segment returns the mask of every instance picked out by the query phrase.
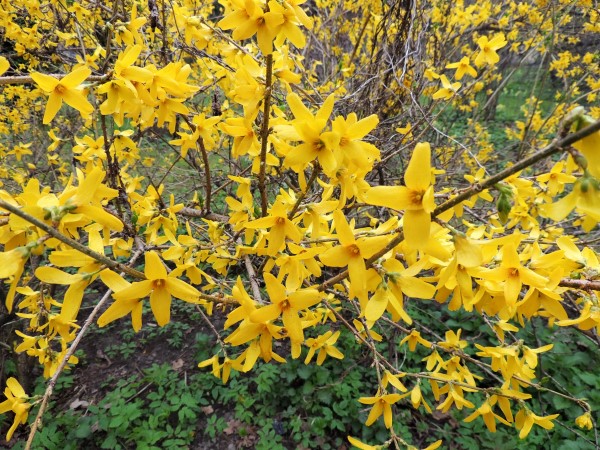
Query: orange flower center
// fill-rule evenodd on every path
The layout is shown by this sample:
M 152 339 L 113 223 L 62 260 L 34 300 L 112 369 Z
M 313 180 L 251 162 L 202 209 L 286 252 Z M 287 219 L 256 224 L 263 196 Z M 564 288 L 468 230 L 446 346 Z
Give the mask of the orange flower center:
M 518 279 L 519 275 L 519 270 L 516 268 L 511 268 L 508 273 L 509 277 L 513 277 L 511 278 L 517 277 Z
M 165 284 L 165 280 L 163 279 L 152 280 L 152 285 L 153 289 L 158 289 L 163 288 Z
M 59 84 L 55 87 L 54 92 L 60 95 L 64 93 L 67 90 L 63 85 Z
M 417 206 L 421 206 L 425 192 L 425 191 L 421 190 L 417 191 L 418 190 L 412 190 L 410 194 L 410 200 L 413 205 Z
M 320 140 L 315 140 L 313 143 L 313 149 L 317 152 L 318 152 L 322 151 L 325 147 L 325 143 L 322 140 L 318 139 Z
M 360 254 L 360 250 L 356 244 L 353 244 L 349 246 L 348 245 L 347 250 L 351 257 L 352 256 L 359 256 Z
M 285 223 L 285 218 L 281 217 L 277 217 L 275 221 L 275 224 L 278 225 L 284 225 Z

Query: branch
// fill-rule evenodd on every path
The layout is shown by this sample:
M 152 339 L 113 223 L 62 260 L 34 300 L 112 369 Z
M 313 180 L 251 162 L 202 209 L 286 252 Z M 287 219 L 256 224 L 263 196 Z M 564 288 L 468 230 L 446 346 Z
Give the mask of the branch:
M 571 279 L 565 278 L 567 279 L 563 279 L 559 282 L 559 286 L 563 287 L 567 287 L 589 291 L 592 290 L 600 291 L 600 280 L 591 280 Z
M 0 77 L 0 85 L 13 85 L 32 84 L 36 84 L 30 75 L 25 75 L 23 76 L 10 76 Z M 102 82 L 108 79 L 108 75 L 104 75 L 96 76 L 92 75 L 85 80 L 91 82 Z M 50 74 L 48 75 L 60 80 L 69 74 Z
M 201 151 L 204 167 L 205 183 L 205 210 L 208 215 L 210 212 L 211 197 L 212 187 L 211 175 L 209 161 L 207 151 L 204 144 L 203 138 L 199 136 L 197 143 Z
M 41 423 L 42 417 L 48 405 L 48 401 L 52 394 L 58 378 L 66 366 L 69 360 L 74 353 L 83 337 L 94 320 L 99 311 L 111 296 L 112 292 L 110 288 L 104 295 L 94 308 L 88 317 L 71 345 L 63 357 L 59 365 L 50 380 L 43 396 L 42 402 L 32 426 L 25 446 L 25 450 L 30 450 L 32 444 L 38 428 Z M 142 246 L 131 258 L 128 266 L 123 267 L 128 267 L 134 263 L 144 251 Z
M 102 254 L 96 252 L 82 244 L 64 235 L 51 226 L 31 215 L 19 208 L 3 200 L 0 200 L 0 208 L 7 210 L 41 229 L 53 237 L 75 249 L 86 255 L 91 257 L 110 268 L 124 273 L 138 279 L 146 279 L 145 275 L 141 272 L 111 259 Z
M 263 217 L 267 215 L 268 203 L 267 192 L 265 183 L 266 167 L 266 158 L 268 146 L 269 126 L 269 121 L 271 101 L 273 62 L 273 57 L 270 53 L 266 58 L 266 77 L 264 103 L 263 116 L 263 120 L 261 132 L 261 142 L 260 163 L 260 167 L 258 179 L 259 183 L 259 190 L 261 198 L 261 216 Z
M 545 158 L 600 130 L 600 120 L 586 127 L 561 139 L 556 139 L 546 147 L 540 150 L 529 157 L 524 159 L 488 178 L 472 186 L 461 193 L 438 206 L 433 212 L 432 217 L 437 216 L 483 190 L 490 187 L 527 167 L 532 165 Z

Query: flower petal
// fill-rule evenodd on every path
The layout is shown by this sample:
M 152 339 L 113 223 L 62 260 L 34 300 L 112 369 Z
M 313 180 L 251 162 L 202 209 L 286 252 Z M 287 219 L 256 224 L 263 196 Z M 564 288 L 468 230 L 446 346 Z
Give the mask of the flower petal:
M 157 288 L 153 290 L 150 296 L 150 303 L 152 311 L 154 315 L 159 326 L 163 326 L 170 322 L 170 312 L 171 302 L 172 298 L 170 293 L 163 287 L 161 288 Z
M 150 251 L 145 254 L 145 268 L 144 272 L 148 280 L 166 279 L 168 275 L 166 269 L 157 253 L 153 251 Z
M 412 189 L 421 190 L 427 189 L 431 183 L 431 152 L 429 143 L 418 143 L 416 146 L 405 173 L 404 176 L 406 186 Z

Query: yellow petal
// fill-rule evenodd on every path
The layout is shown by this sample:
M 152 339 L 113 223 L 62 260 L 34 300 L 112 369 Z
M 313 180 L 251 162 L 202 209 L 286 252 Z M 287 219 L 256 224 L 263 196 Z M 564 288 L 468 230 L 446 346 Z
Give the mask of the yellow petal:
M 90 283 L 86 280 L 82 280 L 70 285 L 66 291 L 60 315 L 68 321 L 71 320 L 75 320 L 78 314 L 81 304 L 83 298 L 84 290 Z
M 367 304 L 366 308 L 364 312 L 366 320 L 370 322 L 375 322 L 382 316 L 386 309 L 388 304 L 388 300 L 390 293 L 388 289 L 382 288 L 377 290 L 373 296 L 369 300 Z
M 18 381 L 18 380 L 13 377 L 9 377 L 6 382 L 7 386 L 15 397 L 23 399 L 27 398 L 27 396 L 24 390 Z
M 398 210 L 409 208 L 413 206 L 411 191 L 412 190 L 404 186 L 375 186 L 368 190 L 365 195 L 365 202 L 371 205 L 382 206 Z
M 258 309 L 252 313 L 251 312 L 250 319 L 251 321 L 257 323 L 266 323 L 274 320 L 281 315 L 281 309 L 278 304 L 271 304 Z
M 63 86 L 69 89 L 72 89 L 78 86 L 86 79 L 91 75 L 91 70 L 86 66 L 81 66 L 72 72 L 61 79 L 59 83 Z
M 111 304 L 111 305 L 98 319 L 97 323 L 99 327 L 103 327 L 110 323 L 123 317 L 132 311 L 135 306 L 139 303 L 141 304 L 141 300 L 137 299 L 128 299 L 124 300 L 118 300 Z
M 157 288 L 153 290 L 150 296 L 150 303 L 152 311 L 156 319 L 158 325 L 163 326 L 170 322 L 170 312 L 171 302 L 172 298 L 169 292 L 164 288 Z
M 287 296 L 285 287 L 270 273 L 265 273 L 264 278 L 266 286 L 267 292 L 272 303 L 278 303 L 283 301 Z
M 117 231 L 123 231 L 123 224 L 120 219 L 106 211 L 103 208 L 91 205 L 82 205 L 77 208 L 77 212 L 82 214 L 100 224 L 112 230 Z
M 336 210 L 333 214 L 333 218 L 335 225 L 339 241 L 344 246 L 353 244 L 355 241 L 354 234 L 347 221 L 342 211 Z
M 197 302 L 200 296 L 200 292 L 196 289 L 187 283 L 179 279 L 172 277 L 168 277 L 166 280 L 166 287 L 171 294 L 175 297 L 189 302 Z
M 153 251 L 150 251 L 145 254 L 145 268 L 144 272 L 148 280 L 156 280 L 163 279 L 163 280 L 167 278 L 167 272 L 160 258 L 157 253 Z
M 430 233 L 431 215 L 423 210 L 408 210 L 404 212 L 403 225 L 405 239 L 408 246 L 414 249 L 419 249 L 425 247 L 429 239 Z
M 144 280 L 144 281 L 133 283 L 127 287 L 118 291 L 113 294 L 113 297 L 117 300 L 136 299 L 140 299 L 148 296 L 152 290 L 152 280 Z
M 43 124 L 49 124 L 53 119 L 59 111 L 62 104 L 62 97 L 57 94 L 52 92 L 49 97 L 46 107 L 43 119 Z
M 81 279 L 81 275 L 75 275 L 69 274 L 58 269 L 51 267 L 44 266 L 36 268 L 35 274 L 38 279 L 46 283 L 53 284 L 69 285 L 78 281 Z
M 52 92 L 59 83 L 59 80 L 55 78 L 48 75 L 43 74 L 36 72 L 31 72 L 30 75 L 34 82 L 44 91 L 48 93 Z
M 290 308 L 287 308 L 282 313 L 282 317 L 283 323 L 291 340 L 295 342 L 303 342 L 304 338 L 301 320 L 300 319 L 296 311 Z
M 412 189 L 419 190 L 425 190 L 431 185 L 431 152 L 429 143 L 418 143 L 416 146 L 405 173 L 404 176 L 406 186 Z
M 0 75 L 4 74 L 8 69 L 9 69 L 10 65 L 8 61 L 5 57 L 0 56 Z
M 68 90 L 62 95 L 62 99 L 70 106 L 79 111 L 81 115 L 85 118 L 90 115 L 93 111 L 93 107 L 88 101 L 82 93 L 76 90 Z
M 113 292 L 117 292 L 130 286 L 130 283 L 118 274 L 110 270 L 106 269 L 100 273 L 100 277 L 103 283 L 110 288 Z
M 324 265 L 331 267 L 343 267 L 348 264 L 349 256 L 347 249 L 343 246 L 336 246 L 329 249 L 319 256 L 319 258 Z

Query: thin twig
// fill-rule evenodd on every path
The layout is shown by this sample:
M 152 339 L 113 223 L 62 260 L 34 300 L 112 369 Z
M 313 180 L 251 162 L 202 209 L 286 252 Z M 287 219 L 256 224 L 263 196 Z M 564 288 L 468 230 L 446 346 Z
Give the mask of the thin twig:
M 263 118 L 261 134 L 260 168 L 258 177 L 259 185 L 259 190 L 261 198 L 261 217 L 267 216 L 268 200 L 265 177 L 266 179 L 266 158 L 268 147 L 269 125 L 269 121 L 271 101 L 273 62 L 273 57 L 270 53 L 266 58 L 266 76 L 264 100 Z

